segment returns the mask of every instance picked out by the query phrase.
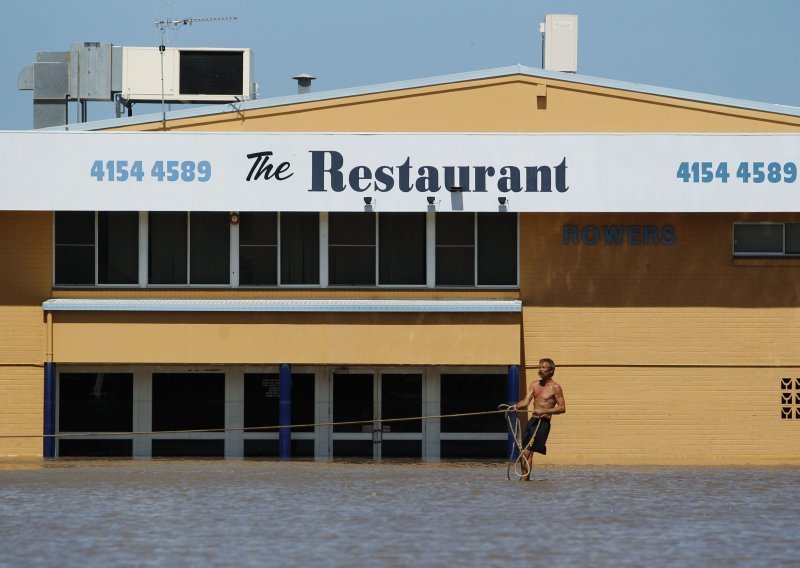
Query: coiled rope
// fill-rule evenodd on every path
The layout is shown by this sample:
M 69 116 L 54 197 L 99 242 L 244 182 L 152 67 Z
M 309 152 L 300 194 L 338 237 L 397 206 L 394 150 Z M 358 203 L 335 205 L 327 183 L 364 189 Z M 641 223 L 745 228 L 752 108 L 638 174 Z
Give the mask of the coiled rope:
M 512 470 L 517 477 L 521 479 L 530 473 L 530 464 L 527 464 L 528 472 L 524 472 L 522 465 L 523 460 L 525 460 L 522 444 L 522 435 L 520 422 L 518 419 L 513 421 L 511 419 L 512 414 L 521 412 L 506 404 L 502 404 L 498 406 L 498 411 L 504 412 L 507 425 L 509 432 L 514 440 L 516 452 L 510 453 L 507 469 L 507 478 L 511 481 L 511 474 Z M 529 443 L 533 444 L 541 424 L 541 419 L 537 424 Z M 516 459 L 513 455 L 517 454 Z

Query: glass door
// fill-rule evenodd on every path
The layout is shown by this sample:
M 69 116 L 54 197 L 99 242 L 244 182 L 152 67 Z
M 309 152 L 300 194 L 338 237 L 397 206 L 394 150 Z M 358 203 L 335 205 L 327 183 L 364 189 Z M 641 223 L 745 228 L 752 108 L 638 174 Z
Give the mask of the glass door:
M 332 416 L 334 424 L 332 431 L 332 457 L 376 457 L 378 442 L 374 419 L 376 403 L 375 372 L 333 372 L 332 377 Z
M 396 373 L 387 371 L 379 374 L 380 390 L 379 418 L 383 420 L 379 423 L 378 444 L 379 457 L 397 457 L 422 458 L 422 420 L 405 420 L 409 418 L 422 416 L 422 373 Z
M 422 422 L 419 418 L 422 414 L 422 374 L 385 371 L 357 371 L 353 372 L 333 372 L 332 377 L 332 417 L 335 424 L 332 429 L 332 457 L 401 457 L 422 458 L 423 433 Z

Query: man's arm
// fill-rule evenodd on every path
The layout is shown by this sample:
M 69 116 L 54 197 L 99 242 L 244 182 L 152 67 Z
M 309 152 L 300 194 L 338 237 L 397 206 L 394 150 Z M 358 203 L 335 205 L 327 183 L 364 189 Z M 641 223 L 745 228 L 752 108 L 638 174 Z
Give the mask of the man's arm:
M 520 408 L 526 408 L 534 398 L 534 387 L 533 382 L 529 387 L 526 396 L 522 399 L 513 405 L 511 409 L 516 410 Z

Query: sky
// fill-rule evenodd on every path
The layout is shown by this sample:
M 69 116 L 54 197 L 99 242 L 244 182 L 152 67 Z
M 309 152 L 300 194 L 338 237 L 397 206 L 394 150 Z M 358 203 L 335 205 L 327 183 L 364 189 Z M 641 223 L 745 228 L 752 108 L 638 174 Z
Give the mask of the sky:
M 254 80 L 259 83 L 261 99 L 295 94 L 298 86 L 290 77 L 303 72 L 316 76 L 312 89 L 322 91 L 519 65 L 541 67 L 541 36 L 537 28 L 547 13 L 577 14 L 579 21 L 578 74 L 735 98 L 800 107 L 800 38 L 796 26 L 800 18 L 800 0 L 257 0 L 73 0 L 6 1 L 0 2 L 0 130 L 22 130 L 32 128 L 32 91 L 16 90 L 19 71 L 34 62 L 37 51 L 68 51 L 72 42 L 98 41 L 125 46 L 157 46 L 160 42 L 155 20 L 171 18 L 237 17 L 232 21 L 199 23 L 166 33 L 167 47 L 251 47 L 255 57 Z M 113 118 L 113 103 L 89 102 L 89 120 Z M 136 115 L 161 112 L 158 104 L 135 105 Z M 74 103 L 70 111 L 70 122 L 75 119 Z

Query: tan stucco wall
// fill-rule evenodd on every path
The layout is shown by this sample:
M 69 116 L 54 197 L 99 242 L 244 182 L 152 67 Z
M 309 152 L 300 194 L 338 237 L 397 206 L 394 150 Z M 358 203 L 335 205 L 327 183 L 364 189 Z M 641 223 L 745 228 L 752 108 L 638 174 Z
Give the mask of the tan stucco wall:
M 800 286 L 798 282 L 800 260 L 736 260 L 731 257 L 733 220 L 797 221 L 798 215 L 653 215 L 649 214 L 523 215 L 521 225 L 521 266 L 525 376 L 535 381 L 538 359 L 551 356 L 558 365 L 556 380 L 564 386 L 568 415 L 556 418 L 551 451 L 543 461 L 551 463 L 800 463 L 800 420 L 781 420 L 781 377 L 800 377 Z M 563 225 L 673 225 L 677 241 L 672 245 L 563 245 Z
M 5 438 L 1 436 L 41 434 L 43 421 L 43 400 L 45 333 L 41 303 L 49 297 L 52 260 L 52 213 L 0 212 L 0 327 L 0 455 L 16 455 L 20 456 L 41 455 L 42 443 L 41 438 Z
M 215 313 L 193 314 L 167 313 L 90 313 L 69 312 L 54 314 L 54 358 L 57 363 L 197 363 L 230 364 L 412 365 L 500 365 L 519 364 L 520 314 L 433 314 L 417 313 L 401 314 Z
M 313 102 L 167 121 L 169 130 L 278 132 L 791 132 L 800 129 L 800 118 L 631 92 L 517 75 L 341 98 Z M 122 127 L 126 130 L 162 130 L 161 122 Z M 543 85 L 547 96 L 540 97 Z
M 567 414 L 555 418 L 546 457 L 537 456 L 538 463 L 587 464 L 754 465 L 800 464 L 800 420 L 781 420 L 780 415 L 780 378 L 800 376 L 800 367 L 782 369 L 738 367 L 651 367 L 587 366 L 557 368 L 556 379 L 563 385 L 567 402 Z

